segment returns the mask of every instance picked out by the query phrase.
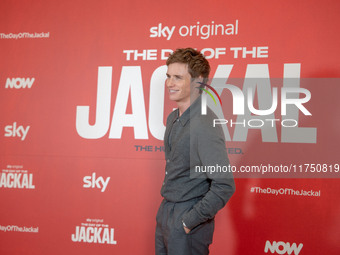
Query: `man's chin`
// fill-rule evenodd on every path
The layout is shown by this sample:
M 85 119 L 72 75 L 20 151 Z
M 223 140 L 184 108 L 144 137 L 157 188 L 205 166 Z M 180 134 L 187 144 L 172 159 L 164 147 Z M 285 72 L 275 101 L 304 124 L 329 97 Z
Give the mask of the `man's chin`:
M 170 95 L 169 98 L 172 102 L 173 101 L 177 102 L 178 101 L 178 97 L 174 95 Z

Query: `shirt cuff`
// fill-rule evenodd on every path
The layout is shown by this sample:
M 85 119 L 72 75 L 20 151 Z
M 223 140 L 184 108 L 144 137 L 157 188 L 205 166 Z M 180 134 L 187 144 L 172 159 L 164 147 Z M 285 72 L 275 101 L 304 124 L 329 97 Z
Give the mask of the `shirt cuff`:
M 182 222 L 184 223 L 185 222 L 186 227 L 191 230 L 196 226 L 200 224 L 201 222 L 201 221 L 198 214 L 197 214 L 196 210 L 193 209 L 187 213 L 183 216 Z

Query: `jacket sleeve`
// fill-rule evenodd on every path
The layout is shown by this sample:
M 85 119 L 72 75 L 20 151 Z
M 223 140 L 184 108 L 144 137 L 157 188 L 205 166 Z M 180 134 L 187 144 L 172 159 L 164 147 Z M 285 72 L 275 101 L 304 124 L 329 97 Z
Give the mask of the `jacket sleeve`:
M 228 171 L 225 172 L 229 165 L 229 161 L 227 153 L 223 131 L 220 126 L 213 127 L 211 122 L 208 123 L 205 121 L 197 128 L 195 137 L 199 159 L 203 167 L 212 170 L 205 173 L 204 178 L 207 178 L 210 182 L 210 188 L 203 198 L 189 211 L 185 215 L 184 213 L 182 220 L 190 230 L 191 229 L 203 222 L 214 217 L 218 211 L 224 207 L 235 191 L 235 185 L 232 172 Z

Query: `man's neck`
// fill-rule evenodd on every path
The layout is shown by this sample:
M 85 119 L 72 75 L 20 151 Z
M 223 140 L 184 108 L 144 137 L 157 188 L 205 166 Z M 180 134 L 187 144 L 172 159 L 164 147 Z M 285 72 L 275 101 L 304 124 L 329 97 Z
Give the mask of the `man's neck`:
M 179 116 L 181 116 L 190 106 L 190 101 L 187 103 L 179 103 L 177 104 L 179 111 Z
M 179 116 L 181 116 L 190 106 L 199 96 L 199 94 L 196 96 L 192 97 L 189 101 L 185 102 L 177 102 L 177 104 L 179 111 Z

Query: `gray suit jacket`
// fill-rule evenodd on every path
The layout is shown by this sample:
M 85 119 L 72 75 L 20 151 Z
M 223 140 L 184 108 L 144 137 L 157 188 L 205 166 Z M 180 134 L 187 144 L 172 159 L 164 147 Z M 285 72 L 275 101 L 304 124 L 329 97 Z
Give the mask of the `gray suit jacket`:
M 191 210 L 184 214 L 183 220 L 188 228 L 191 229 L 203 222 L 214 217 L 218 211 L 225 205 L 235 191 L 235 185 L 232 173 L 228 171 L 226 172 L 221 170 L 226 170 L 229 165 L 224 136 L 221 126 L 213 127 L 213 119 L 217 118 L 215 114 L 208 108 L 207 115 L 201 115 L 201 98 L 199 97 L 178 119 L 178 109 L 174 111 L 168 116 L 164 140 L 166 165 L 164 182 L 161 191 L 161 195 L 167 200 L 173 202 L 182 202 L 200 198 Z

